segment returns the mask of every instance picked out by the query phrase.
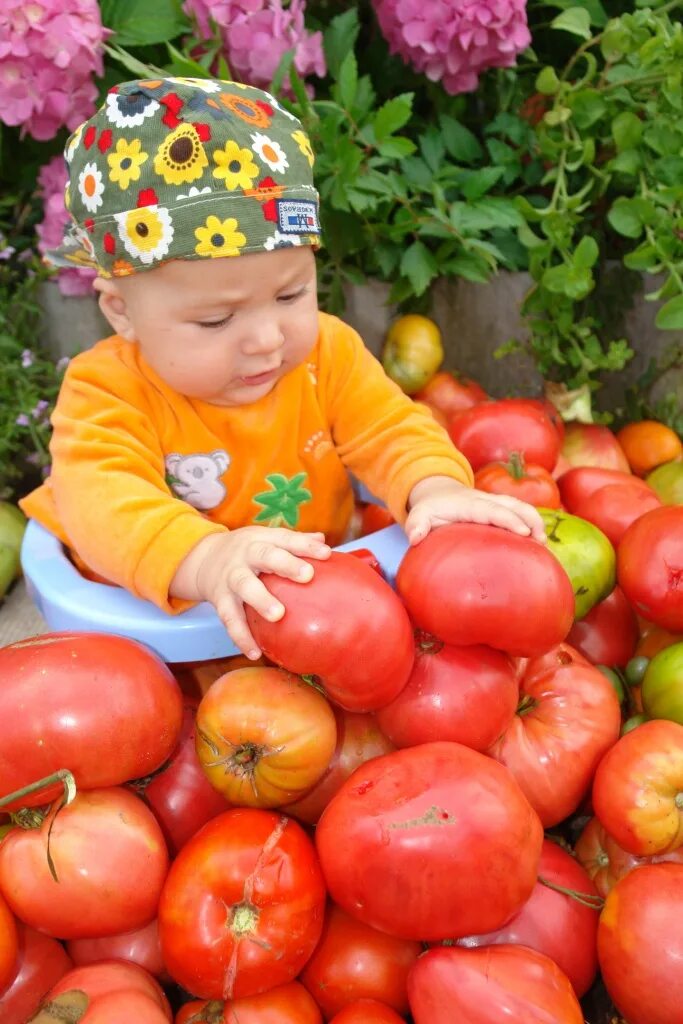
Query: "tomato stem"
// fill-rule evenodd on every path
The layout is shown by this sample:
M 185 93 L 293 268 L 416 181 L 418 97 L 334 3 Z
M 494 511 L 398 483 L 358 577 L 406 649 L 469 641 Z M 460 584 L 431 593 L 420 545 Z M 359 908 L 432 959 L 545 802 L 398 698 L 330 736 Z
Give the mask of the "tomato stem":
M 521 700 L 518 705 L 516 713 L 520 717 L 532 711 L 536 706 L 536 700 L 527 693 Z
M 540 876 L 539 875 L 538 880 L 541 884 L 554 891 L 570 897 L 582 905 L 595 910 L 601 910 L 604 906 L 605 900 L 597 894 L 583 893 L 555 884 Z
M 520 451 L 513 451 L 510 454 L 507 466 L 509 472 L 513 479 L 520 480 L 524 478 L 526 466 L 525 465 L 524 454 Z
M 76 784 L 73 774 L 67 769 L 60 769 L 54 773 L 15 791 L 5 796 L 0 799 L 0 807 L 14 803 L 23 798 L 57 783 L 62 783 L 65 802 L 64 806 L 68 805 L 76 795 Z

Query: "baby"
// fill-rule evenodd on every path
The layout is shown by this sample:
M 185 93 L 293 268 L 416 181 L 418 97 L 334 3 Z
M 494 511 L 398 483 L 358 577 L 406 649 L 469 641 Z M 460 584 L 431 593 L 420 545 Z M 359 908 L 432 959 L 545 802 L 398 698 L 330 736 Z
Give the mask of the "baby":
M 543 523 L 535 509 L 517 500 L 473 491 L 471 468 L 428 411 L 404 396 L 348 325 L 317 310 L 315 251 L 320 245 L 318 198 L 312 179 L 313 152 L 299 121 L 262 90 L 227 81 L 171 78 L 121 84 L 110 91 L 102 108 L 70 137 L 64 153 L 71 173 L 65 201 L 73 222 L 53 263 L 96 267 L 100 308 L 115 333 L 70 361 L 53 417 L 52 471 L 45 484 L 21 501 L 22 509 L 66 543 L 80 565 L 173 613 L 201 600 L 211 602 L 238 648 L 254 660 L 261 654 L 246 623 L 245 603 L 273 622 L 286 612 L 258 577 L 270 572 L 305 584 L 315 572 L 307 560 L 325 559 L 345 535 L 354 505 L 348 470 L 386 503 L 414 545 L 440 525 L 456 521 L 484 522 L 544 541 Z

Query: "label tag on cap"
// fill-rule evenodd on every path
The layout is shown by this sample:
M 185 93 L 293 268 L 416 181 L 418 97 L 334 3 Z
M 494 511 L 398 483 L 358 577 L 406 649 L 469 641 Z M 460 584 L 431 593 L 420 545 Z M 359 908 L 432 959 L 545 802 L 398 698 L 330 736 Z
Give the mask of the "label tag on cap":
M 310 200 L 288 200 L 276 199 L 276 206 L 279 230 L 285 234 L 320 234 L 320 228 L 318 219 L 317 204 Z

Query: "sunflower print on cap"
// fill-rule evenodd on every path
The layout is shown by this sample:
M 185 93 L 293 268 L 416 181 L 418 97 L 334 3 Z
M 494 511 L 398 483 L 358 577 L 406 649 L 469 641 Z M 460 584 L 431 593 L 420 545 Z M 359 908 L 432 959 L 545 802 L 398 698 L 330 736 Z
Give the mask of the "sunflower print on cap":
M 49 253 L 45 261 L 60 265 L 94 266 L 105 278 L 149 270 L 168 260 L 231 257 L 297 244 L 319 248 L 318 197 L 312 178 L 313 151 L 301 123 L 269 93 L 243 83 L 175 76 L 119 83 L 107 94 L 103 106 L 68 138 L 65 150 L 70 176 L 65 195 L 71 221 L 67 237 L 60 249 Z

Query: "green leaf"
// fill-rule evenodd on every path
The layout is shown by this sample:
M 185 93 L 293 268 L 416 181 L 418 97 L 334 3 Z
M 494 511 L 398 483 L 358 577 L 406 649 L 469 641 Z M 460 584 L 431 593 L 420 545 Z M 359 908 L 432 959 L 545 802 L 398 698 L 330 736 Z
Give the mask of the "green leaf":
M 295 49 L 293 48 L 284 52 L 275 71 L 270 86 L 270 91 L 276 95 L 282 90 L 283 84 L 288 76 L 294 60 L 295 54 Z
M 210 74 L 205 67 L 193 59 L 188 57 L 180 51 L 169 42 L 165 43 L 172 62 L 173 75 L 188 77 L 209 78 Z
M 447 261 L 443 269 L 450 274 L 459 276 L 476 283 L 485 283 L 489 281 L 492 276 L 490 266 L 481 258 L 473 254 L 463 252 Z
M 378 142 L 383 141 L 405 125 L 410 118 L 412 110 L 413 93 L 406 93 L 389 100 L 380 107 L 372 120 L 375 135 Z
M 120 47 L 104 43 L 103 48 L 108 55 L 117 61 L 130 72 L 135 76 L 141 78 L 153 78 L 159 74 L 165 74 L 162 70 L 156 68 L 152 65 L 145 64 Z
M 485 167 L 477 171 L 467 171 L 463 172 L 462 184 L 462 193 L 466 198 L 471 200 L 478 199 L 490 190 L 498 181 L 504 173 L 504 168 L 500 167 Z
M 347 54 L 354 50 L 360 26 L 359 27 L 357 8 L 353 6 L 348 10 L 334 18 L 324 33 L 323 40 L 323 46 L 328 70 L 334 79 L 338 79 L 342 63 Z
M 400 268 L 401 274 L 408 278 L 417 296 L 424 293 L 432 280 L 437 274 L 439 269 L 434 256 L 428 248 L 420 241 L 415 241 L 406 251 L 401 259 Z
M 595 239 L 589 236 L 584 236 L 578 245 L 572 257 L 572 262 L 575 267 L 583 269 L 589 269 L 594 265 L 598 258 L 599 254 L 599 248 Z
M 552 95 L 556 93 L 560 85 L 559 79 L 554 68 L 550 66 L 546 66 L 538 75 L 536 81 L 536 89 L 541 93 L 545 95 Z
M 425 162 L 430 169 L 434 176 L 437 176 L 443 164 L 445 152 L 444 144 L 439 132 L 434 128 L 423 134 L 419 138 L 421 154 Z
M 616 116 L 612 122 L 612 134 L 619 152 L 637 147 L 643 132 L 643 123 L 635 114 L 630 111 L 623 111 Z
M 629 238 L 638 238 L 643 232 L 643 223 L 638 208 L 634 201 L 625 197 L 619 197 L 613 204 L 608 213 L 608 221 L 617 233 Z
M 402 136 L 395 136 L 377 144 L 376 149 L 381 156 L 392 159 L 400 159 L 414 153 L 417 147 L 414 142 L 407 138 Z
M 352 107 L 356 96 L 358 84 L 358 68 L 356 59 L 354 53 L 349 51 L 341 64 L 338 83 L 339 87 L 339 94 L 342 105 L 348 110 Z
M 173 0 L 154 0 L 154 4 L 146 0 L 100 0 L 100 9 L 102 24 L 116 33 L 107 41 L 122 46 L 141 46 L 168 42 L 192 27 L 190 21 L 182 15 L 179 5 Z
M 576 300 L 583 299 L 593 288 L 593 279 L 589 270 L 565 264 L 549 268 L 543 274 L 541 281 L 542 285 L 553 293 L 565 295 L 569 298 Z
M 621 174 L 633 176 L 639 172 L 642 166 L 642 158 L 638 149 L 626 149 L 609 162 L 608 166 L 610 170 L 617 174 Z
M 607 103 L 597 90 L 591 89 L 582 89 L 567 99 L 573 114 L 573 119 L 578 129 L 586 129 L 597 123 L 607 110 Z
M 483 156 L 483 150 L 475 135 L 468 129 L 453 118 L 447 115 L 441 115 L 439 121 L 443 140 L 448 152 L 455 160 L 467 164 L 473 164 Z
M 683 329 L 683 295 L 678 295 L 665 303 L 658 311 L 655 320 L 655 324 L 657 328 L 667 330 L 679 330 Z
M 644 242 L 634 250 L 624 255 L 623 260 L 624 265 L 629 269 L 639 271 L 654 269 L 658 263 L 658 255 L 654 246 L 648 242 Z
M 604 27 L 608 21 L 608 15 L 600 0 L 582 0 L 581 6 L 585 8 L 590 17 L 591 23 L 597 27 Z M 564 10 L 577 6 L 576 0 L 550 0 L 548 6 L 550 6 Z
M 570 7 L 554 18 L 551 23 L 551 27 L 563 30 L 579 37 L 587 40 L 591 38 L 591 18 L 589 13 L 585 8 L 579 7 Z

